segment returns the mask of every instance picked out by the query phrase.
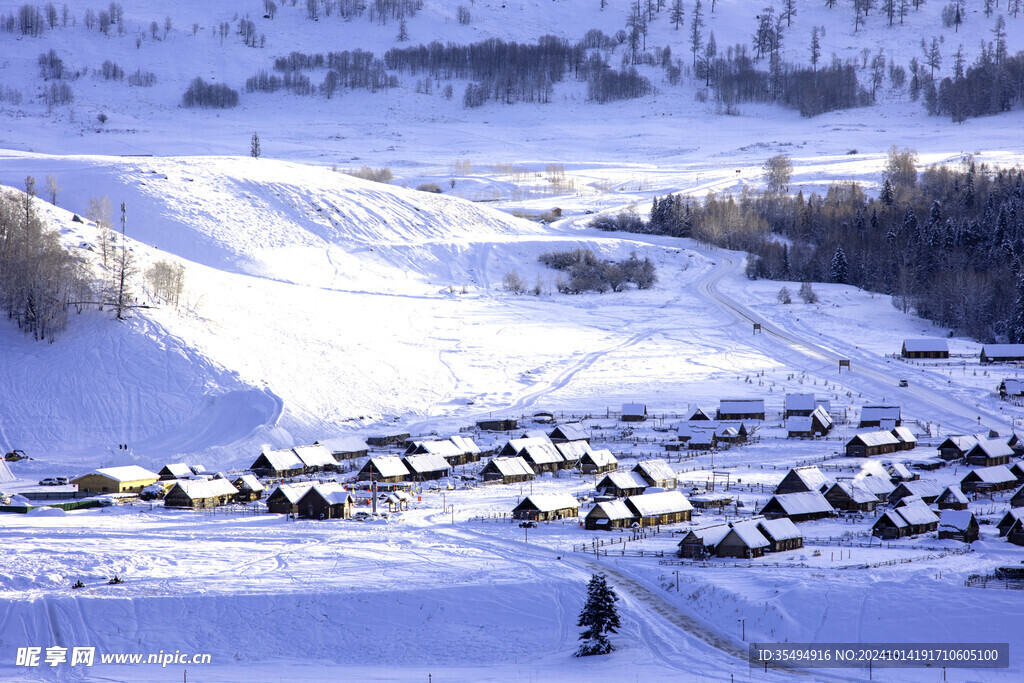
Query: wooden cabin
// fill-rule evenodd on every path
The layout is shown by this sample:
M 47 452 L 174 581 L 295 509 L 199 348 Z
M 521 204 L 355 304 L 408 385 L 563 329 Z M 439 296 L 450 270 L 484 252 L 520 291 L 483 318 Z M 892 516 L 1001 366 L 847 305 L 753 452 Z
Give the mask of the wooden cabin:
M 899 406 L 883 405 L 876 405 L 874 406 L 864 406 L 861 411 L 861 416 L 858 428 L 862 428 L 877 427 L 888 430 L 892 429 L 901 425 L 901 412 Z
M 887 497 L 887 501 L 894 505 L 902 499 L 908 497 L 915 497 L 919 498 L 924 502 L 929 505 L 935 502 L 944 489 L 934 481 L 926 480 L 900 482 Z
M 981 350 L 979 359 L 981 364 L 986 364 L 1006 362 L 1019 362 L 1024 361 L 1024 344 L 986 344 Z
M 1010 458 L 1013 454 L 1013 449 L 1007 444 L 1006 439 L 979 439 L 975 445 L 968 450 L 965 456 L 966 461 L 970 465 L 981 467 L 989 467 L 1009 464 Z
M 93 472 L 71 479 L 71 484 L 77 485 L 79 491 L 90 493 L 139 493 L 145 488 L 158 481 L 161 476 L 138 465 L 101 468 Z
M 355 500 L 352 495 L 339 484 L 332 482 L 324 484 L 316 484 L 308 489 L 298 502 L 297 508 L 299 517 L 317 520 L 342 519 L 352 519 Z
M 832 482 L 815 466 L 805 466 L 790 469 L 775 489 L 773 493 L 780 494 L 813 491 L 822 492 L 826 491 Z
M 630 496 L 625 499 L 625 505 L 634 512 L 640 526 L 652 526 L 676 523 L 691 520 L 693 507 L 683 494 L 678 491 L 664 491 L 662 492 Z
M 512 431 L 518 428 L 518 421 L 514 418 L 496 418 L 490 419 L 480 420 L 476 422 L 476 427 L 483 431 Z
M 872 535 L 878 537 L 883 540 L 893 540 L 901 538 L 908 535 L 909 526 L 905 519 L 895 510 L 891 510 L 883 513 L 875 522 L 872 527 Z
M 685 420 L 689 422 L 698 421 L 709 421 L 713 419 L 711 411 L 704 409 L 698 405 L 691 410 Z
M 980 527 L 973 513 L 966 510 L 948 510 L 942 510 L 937 528 L 939 539 L 950 539 L 972 544 L 980 538 Z
M 642 494 L 649 485 L 638 473 L 632 471 L 628 472 L 612 472 L 605 475 L 594 487 L 600 495 L 621 498 L 629 496 Z
M 238 491 L 232 483 L 226 479 L 196 479 L 192 480 L 178 480 L 164 496 L 164 507 L 209 508 L 227 504 L 233 502 Z
M 555 444 L 574 441 L 583 441 L 589 444 L 590 436 L 583 427 L 583 425 L 578 423 L 570 423 L 557 426 L 549 433 L 550 440 Z
M 917 339 L 908 339 L 904 340 L 901 352 L 902 358 L 917 359 L 927 358 L 932 359 L 945 359 L 949 358 L 949 350 L 947 341 L 944 339 L 928 338 L 921 338 Z
M 905 464 L 893 462 L 889 465 L 888 472 L 890 480 L 893 484 L 897 484 L 902 481 L 912 481 L 920 479 L 920 475 L 911 471 Z
M 1019 520 L 1024 520 L 1024 507 L 1013 507 L 1003 517 L 997 525 L 998 532 L 1001 537 L 1006 535 L 1015 522 Z
M 584 520 L 585 529 L 590 530 L 629 528 L 637 521 L 635 511 L 627 506 L 625 500 L 618 500 L 601 502 L 589 511 Z
M 1018 490 L 1017 490 L 1011 498 L 1010 503 L 1011 507 L 1019 507 L 1024 508 L 1024 485 Z
M 661 459 L 652 459 L 638 462 L 631 471 L 638 474 L 651 487 L 658 487 L 666 489 L 674 489 L 677 485 L 677 480 L 676 473 L 666 461 Z
M 589 451 L 582 455 L 578 461 L 577 466 L 583 473 L 590 474 L 597 474 L 616 471 L 618 466 L 618 461 L 609 449 L 600 449 L 595 451 Z
M 554 446 L 547 435 L 542 433 L 542 436 L 528 437 L 523 437 L 511 439 L 505 443 L 503 447 L 499 450 L 498 455 L 503 456 L 517 456 L 521 454 L 524 448 L 530 445 L 541 445 Z
M 902 451 L 912 450 L 916 448 L 918 440 L 916 436 L 906 426 L 898 426 L 889 431 L 896 437 L 899 443 L 897 450 Z
M 953 485 L 945 488 L 935 501 L 939 510 L 968 510 L 968 499 L 958 486 Z
M 302 462 L 306 473 L 333 471 L 337 471 L 338 467 L 338 462 L 324 446 L 313 444 L 311 445 L 297 446 L 292 449 Z
M 381 434 L 369 436 L 366 439 L 367 445 L 380 448 L 402 445 L 412 436 L 408 433 L 400 432 L 399 433 Z
M 467 464 L 473 462 L 477 462 L 481 459 L 482 451 L 473 438 L 468 436 L 456 435 L 450 436 L 450 441 L 454 443 L 460 454 L 457 458 L 457 463 L 450 460 L 450 464 Z
M 765 408 L 763 399 L 722 399 L 717 414 L 717 420 L 765 420 Z
M 320 445 L 326 448 L 332 455 L 336 461 L 350 460 L 367 456 L 369 447 L 365 440 L 357 436 L 340 436 L 316 441 L 314 445 Z
M 733 557 L 750 559 L 763 556 L 771 546 L 771 542 L 765 538 L 758 528 L 757 522 L 753 520 L 729 523 L 729 530 L 716 545 L 716 555 L 721 558 Z
M 449 439 L 441 440 L 415 440 L 409 444 L 404 454 L 405 456 L 416 455 L 433 455 L 445 460 L 449 466 L 464 465 L 467 461 L 467 454 Z
M 395 455 L 370 457 L 357 474 L 356 479 L 360 481 L 372 481 L 390 483 L 406 481 L 412 477 L 408 468 L 401 458 Z
M 545 472 L 553 472 L 566 468 L 568 464 L 556 446 L 551 443 L 531 443 L 520 450 L 518 454 L 538 474 Z
M 590 452 L 590 446 L 588 442 L 581 440 L 574 441 L 564 441 L 553 445 L 560 454 L 564 462 L 563 467 L 566 469 L 576 468 L 581 458 Z
M 999 465 L 990 467 L 979 468 L 970 472 L 961 480 L 960 487 L 964 493 L 988 493 L 1012 489 L 1017 487 L 1017 480 L 1006 465 Z
M 1008 530 L 1006 536 L 1009 543 L 1020 546 L 1024 546 L 1024 519 L 1017 519 Z
M 621 420 L 629 422 L 638 422 L 647 420 L 648 414 L 646 405 L 641 403 L 627 403 L 622 405 L 621 416 Z
M 579 517 L 579 503 L 573 496 L 567 493 L 548 493 L 544 494 L 534 494 L 526 497 L 511 511 L 514 519 L 538 521 L 550 521 L 560 519 Z
M 678 556 L 682 558 L 698 560 L 706 559 L 711 554 L 705 544 L 704 538 L 696 533 L 694 530 L 689 530 L 678 544 L 679 549 Z
M 786 394 L 784 401 L 784 418 L 797 417 L 809 417 L 816 407 L 817 407 L 814 394 L 810 393 L 801 393 L 797 394 Z
M 944 460 L 949 461 L 962 459 L 966 456 L 967 452 L 977 444 L 979 436 L 973 435 L 951 435 L 938 445 L 939 456 Z
M 235 497 L 235 502 L 245 503 L 260 500 L 264 494 L 265 490 L 265 486 L 261 483 L 255 475 L 247 474 L 235 478 L 232 482 L 238 492 Z
M 259 476 L 274 478 L 285 478 L 299 475 L 305 473 L 305 465 L 293 449 L 279 449 L 277 450 L 264 450 L 257 458 L 249 468 Z
M 887 430 L 880 430 L 871 432 L 864 432 L 856 434 L 846 443 L 845 450 L 847 457 L 856 457 L 860 458 L 869 457 L 895 452 L 901 449 L 901 444 L 898 438 L 891 432 Z
M 437 480 L 451 475 L 452 467 L 444 457 L 431 453 L 405 455 L 401 460 L 409 472 L 410 480 L 417 481 Z
M 186 463 L 173 463 L 165 465 L 158 473 L 161 481 L 166 481 L 180 479 L 188 479 L 195 475 L 193 471 Z
M 520 457 L 499 456 L 491 459 L 481 471 L 481 475 L 485 481 L 500 481 L 504 483 L 517 483 L 535 479 L 535 473 L 528 463 Z
M 293 484 L 280 484 L 274 488 L 267 497 L 266 502 L 268 512 L 278 514 L 298 514 L 298 502 L 308 489 L 313 486 L 313 482 L 302 482 Z
M 917 535 L 931 532 L 936 530 L 940 519 L 929 507 L 926 503 L 920 500 L 909 502 L 905 499 L 899 502 L 893 510 L 900 514 L 908 524 L 909 530 L 907 535 Z
M 826 517 L 835 516 L 835 510 L 820 492 L 816 491 L 774 495 L 759 512 L 759 514 L 770 519 L 781 517 L 787 517 L 796 523 L 814 520 Z
M 879 502 L 877 496 L 870 491 L 860 486 L 857 480 L 844 480 L 836 483 L 825 492 L 824 497 L 835 509 L 850 512 L 870 512 L 874 510 Z
M 791 519 L 784 517 L 771 520 L 763 519 L 756 521 L 757 529 L 770 544 L 766 552 L 779 552 L 797 549 L 803 547 L 803 536 Z

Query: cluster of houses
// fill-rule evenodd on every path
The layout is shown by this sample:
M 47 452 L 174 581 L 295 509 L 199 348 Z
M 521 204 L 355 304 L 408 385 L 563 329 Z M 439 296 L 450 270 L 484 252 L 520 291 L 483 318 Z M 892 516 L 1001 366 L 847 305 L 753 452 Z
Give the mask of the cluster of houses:
M 945 339 L 930 338 L 904 339 L 901 354 L 902 358 L 915 359 L 948 359 L 950 355 L 948 345 Z M 1024 344 L 987 344 L 982 347 L 979 356 L 980 364 L 1005 363 L 1018 363 L 1024 361 Z
M 678 544 L 680 557 L 699 560 L 715 556 L 721 558 L 733 557 L 750 559 L 763 556 L 767 553 L 797 549 L 803 546 L 803 536 L 793 522 L 787 518 L 770 519 L 765 517 L 757 517 L 750 519 L 712 526 L 697 530 L 690 530 Z

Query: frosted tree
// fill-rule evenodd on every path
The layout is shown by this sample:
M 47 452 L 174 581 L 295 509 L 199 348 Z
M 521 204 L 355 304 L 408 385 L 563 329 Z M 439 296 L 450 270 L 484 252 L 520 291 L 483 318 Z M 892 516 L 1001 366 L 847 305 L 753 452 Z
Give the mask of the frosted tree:
M 608 654 L 615 649 L 608 638 L 607 634 L 616 633 L 621 624 L 615 603 L 619 599 L 613 588 L 607 585 L 604 574 L 593 574 L 587 588 L 587 599 L 579 616 L 578 626 L 585 627 L 578 639 L 583 641 L 575 655 L 577 657 Z
M 50 198 L 53 205 L 57 206 L 57 197 L 64 187 L 58 185 L 56 177 L 49 173 L 46 177 L 46 191 Z
M 261 155 L 261 146 L 259 137 L 257 133 L 253 133 L 251 140 L 250 155 L 254 158 L 259 158 Z
M 774 193 L 778 193 L 785 192 L 788 188 L 789 183 L 792 176 L 793 166 L 789 156 L 784 153 L 780 153 L 769 158 L 763 166 L 764 173 L 768 191 Z
M 848 265 L 846 255 L 840 244 L 836 250 L 831 263 L 831 281 L 840 284 L 847 284 L 848 280 Z

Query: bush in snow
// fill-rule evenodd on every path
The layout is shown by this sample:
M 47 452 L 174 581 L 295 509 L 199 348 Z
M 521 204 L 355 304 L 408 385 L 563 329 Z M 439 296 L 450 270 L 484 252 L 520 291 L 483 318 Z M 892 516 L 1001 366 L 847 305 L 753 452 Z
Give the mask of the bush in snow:
M 810 282 L 804 282 L 801 286 L 799 293 L 800 297 L 805 303 L 810 304 L 817 303 L 819 299 Z
M 779 303 L 784 304 L 792 304 L 792 299 L 791 294 L 787 287 L 783 286 L 779 291 L 777 295 L 777 299 Z
M 441 194 L 443 189 L 436 183 L 429 182 L 431 183 L 423 183 L 415 188 L 419 191 Z
M 526 287 L 525 283 L 519 274 L 514 270 L 506 273 L 503 278 L 503 288 L 507 291 L 516 294 L 521 294 L 526 291 Z

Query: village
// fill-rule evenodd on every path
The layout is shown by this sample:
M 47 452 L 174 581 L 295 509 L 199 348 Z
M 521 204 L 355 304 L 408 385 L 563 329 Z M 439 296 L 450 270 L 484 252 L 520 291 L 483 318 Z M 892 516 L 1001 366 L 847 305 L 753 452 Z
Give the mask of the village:
M 272 515 L 293 523 L 327 524 L 373 522 L 396 525 L 412 510 L 428 511 L 436 523 L 473 526 L 481 530 L 522 530 L 524 542 L 595 556 L 650 558 L 661 566 L 710 566 L 717 562 L 812 568 L 870 566 L 966 553 L 976 549 L 1024 546 L 1024 442 L 1017 433 L 937 434 L 927 421 L 906 419 L 897 404 L 838 405 L 836 399 L 808 393 L 791 393 L 775 398 L 722 398 L 716 407 L 691 405 L 684 411 L 663 410 L 636 401 L 599 415 L 545 412 L 486 418 L 448 437 L 398 432 L 339 437 L 255 454 L 249 468 L 213 473 L 198 465 L 175 461 L 154 472 L 138 465 L 104 467 L 62 483 L 58 478 L 0 496 L 0 512 L 33 514 L 55 510 L 92 515 L 114 505 L 148 512 L 191 510 L 200 515 Z M 1012 584 L 1015 553 L 1000 550 L 989 571 L 969 577 L 973 585 Z M 949 358 L 944 340 L 907 340 L 900 354 L 907 363 Z M 983 351 L 982 364 L 1024 360 L 1024 349 L 1005 345 Z M 1004 400 L 1011 400 L 1019 386 L 1009 378 L 997 387 Z

